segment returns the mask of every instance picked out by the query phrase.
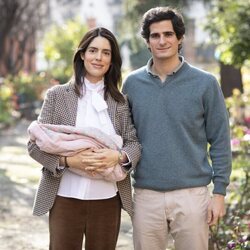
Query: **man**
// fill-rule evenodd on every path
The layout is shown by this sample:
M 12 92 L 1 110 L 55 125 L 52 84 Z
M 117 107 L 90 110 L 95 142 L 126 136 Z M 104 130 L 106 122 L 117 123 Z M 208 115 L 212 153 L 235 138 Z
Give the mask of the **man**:
M 134 197 L 134 210 L 133 225 L 135 250 L 166 250 L 168 233 L 172 235 L 176 250 L 208 250 L 208 231 L 210 225 L 215 225 L 224 214 L 224 199 L 231 171 L 231 155 L 228 116 L 221 90 L 215 77 L 208 73 L 190 65 L 179 54 L 184 36 L 185 30 L 182 16 L 174 9 L 166 7 L 157 7 L 146 12 L 143 17 L 141 33 L 152 55 L 147 65 L 131 73 L 124 82 L 123 90 L 128 96 L 135 125 L 142 148 L 142 154 L 140 162 L 133 175 L 135 192 Z M 212 180 L 214 184 L 213 195 L 211 199 L 207 186 Z M 211 161 L 208 157 L 208 147 Z

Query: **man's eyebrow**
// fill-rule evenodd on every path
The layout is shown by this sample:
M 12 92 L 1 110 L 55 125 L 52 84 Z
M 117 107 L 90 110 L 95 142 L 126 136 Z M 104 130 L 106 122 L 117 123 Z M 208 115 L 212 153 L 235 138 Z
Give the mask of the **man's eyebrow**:
M 157 32 L 152 32 L 149 34 L 157 34 L 164 33 L 162 34 L 167 33 L 175 33 L 175 32 L 171 30 L 169 31 L 165 31 L 159 32 L 155 31 Z
M 166 31 L 162 33 L 166 34 L 174 34 L 176 32 L 172 31 Z

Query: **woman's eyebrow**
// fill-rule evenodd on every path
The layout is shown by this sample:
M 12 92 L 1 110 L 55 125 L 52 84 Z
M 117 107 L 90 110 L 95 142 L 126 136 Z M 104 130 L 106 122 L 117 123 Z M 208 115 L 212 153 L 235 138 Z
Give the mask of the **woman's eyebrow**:
M 99 49 L 99 48 L 94 46 L 90 46 L 87 48 L 94 49 L 99 50 Z M 111 49 L 101 49 L 100 50 L 107 51 L 111 52 Z

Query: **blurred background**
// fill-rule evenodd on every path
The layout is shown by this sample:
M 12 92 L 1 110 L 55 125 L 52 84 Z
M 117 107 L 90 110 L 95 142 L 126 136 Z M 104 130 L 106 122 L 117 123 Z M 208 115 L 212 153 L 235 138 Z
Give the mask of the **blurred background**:
M 81 38 L 87 30 L 97 26 L 103 26 L 111 30 L 118 39 L 123 59 L 123 72 L 124 76 L 132 70 L 144 65 L 150 56 L 139 31 L 141 18 L 144 12 L 152 7 L 169 5 L 177 8 L 184 14 L 186 26 L 186 32 L 182 54 L 188 62 L 214 74 L 220 83 L 228 109 L 230 118 L 232 150 L 233 154 L 233 171 L 227 199 L 227 214 L 218 227 L 211 229 L 210 250 L 221 249 L 249 249 L 250 211 L 250 189 L 249 185 L 250 153 L 250 1 L 244 0 L 145 0 L 0 0 L 0 127 L 2 146 L 4 139 L 3 135 L 5 130 L 16 126 L 22 120 L 30 121 L 36 119 L 42 104 L 46 90 L 53 85 L 62 84 L 68 81 L 72 75 L 72 58 L 75 50 Z M 0 158 L 0 168 L 4 168 Z

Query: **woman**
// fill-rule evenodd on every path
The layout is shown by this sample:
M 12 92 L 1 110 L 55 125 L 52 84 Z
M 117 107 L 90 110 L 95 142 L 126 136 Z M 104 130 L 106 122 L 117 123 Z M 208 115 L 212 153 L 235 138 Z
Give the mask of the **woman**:
M 45 124 L 65 125 L 79 127 L 95 127 L 110 135 L 117 134 L 123 138 L 123 145 L 120 151 L 108 148 L 98 149 L 89 149 L 79 152 L 72 156 L 65 157 L 41 151 L 34 141 L 29 140 L 28 147 L 29 155 L 43 166 L 42 176 L 37 193 L 34 206 L 34 215 L 43 215 L 49 211 L 50 248 L 56 250 L 82 249 L 83 237 L 85 241 L 85 249 L 104 250 L 110 250 L 115 249 L 119 231 L 121 211 L 122 206 L 131 216 L 132 212 L 131 189 L 129 174 L 123 181 L 113 182 L 102 179 L 95 179 L 73 173 L 67 168 L 74 168 L 93 174 L 104 171 L 104 169 L 120 164 L 123 171 L 130 172 L 136 165 L 140 156 L 140 148 L 131 119 L 127 100 L 118 90 L 118 85 L 121 80 L 121 58 L 117 42 L 113 34 L 105 28 L 96 28 L 86 33 L 79 45 L 73 59 L 74 75 L 71 81 L 63 85 L 55 86 L 48 90 L 37 122 Z

